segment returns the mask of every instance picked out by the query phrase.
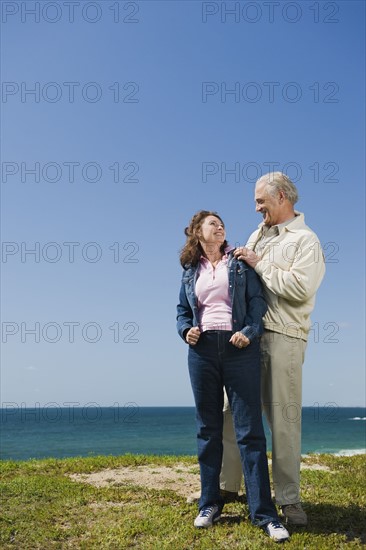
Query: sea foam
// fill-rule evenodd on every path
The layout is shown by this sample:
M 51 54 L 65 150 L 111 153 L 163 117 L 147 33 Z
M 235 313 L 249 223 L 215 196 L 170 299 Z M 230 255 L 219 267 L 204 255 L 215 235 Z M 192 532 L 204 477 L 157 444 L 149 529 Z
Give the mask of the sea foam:
M 346 450 L 341 450 L 335 453 L 334 452 L 334 456 L 353 456 L 362 454 L 366 454 L 366 449 L 344 449 Z

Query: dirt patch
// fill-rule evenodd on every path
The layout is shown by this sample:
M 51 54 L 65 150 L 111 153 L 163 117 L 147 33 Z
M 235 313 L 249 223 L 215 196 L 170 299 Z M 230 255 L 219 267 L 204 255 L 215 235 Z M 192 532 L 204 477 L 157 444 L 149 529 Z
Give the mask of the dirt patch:
M 153 465 L 144 466 L 124 467 L 113 469 L 108 469 L 88 474 L 75 474 L 69 475 L 73 480 L 90 484 L 97 487 L 105 487 L 130 485 L 134 485 L 150 489 L 162 490 L 169 489 L 186 498 L 196 494 L 199 495 L 200 487 L 200 479 L 198 467 L 181 463 L 177 463 L 172 467 Z M 310 470 L 315 470 L 330 471 L 329 467 L 318 464 L 311 464 L 301 463 L 301 469 Z
M 200 490 L 200 478 L 198 468 L 184 464 L 177 463 L 174 467 L 158 466 L 145 466 L 123 467 L 115 469 L 109 469 L 89 474 L 73 474 L 69 477 L 76 481 L 91 484 L 97 487 L 101 487 L 129 485 L 135 485 L 151 489 L 163 490 L 168 489 L 172 490 L 181 496 L 187 497 L 191 494 Z

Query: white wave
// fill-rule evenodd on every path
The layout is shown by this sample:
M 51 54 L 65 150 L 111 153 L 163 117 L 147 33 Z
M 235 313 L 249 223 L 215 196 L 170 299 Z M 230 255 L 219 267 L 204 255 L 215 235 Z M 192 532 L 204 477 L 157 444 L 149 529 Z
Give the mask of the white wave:
M 352 417 L 354 418 L 349 418 L 349 420 L 366 420 L 366 417 Z
M 335 453 L 333 453 L 335 457 L 336 456 L 353 456 L 362 454 L 366 454 L 366 449 L 344 449 L 346 450 L 341 450 Z

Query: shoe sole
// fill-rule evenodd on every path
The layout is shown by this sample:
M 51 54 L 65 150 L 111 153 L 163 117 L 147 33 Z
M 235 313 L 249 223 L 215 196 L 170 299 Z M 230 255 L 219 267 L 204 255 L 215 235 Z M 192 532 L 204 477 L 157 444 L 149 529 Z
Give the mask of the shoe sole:
M 266 533 L 269 537 L 269 538 L 275 542 L 280 543 L 285 542 L 289 540 L 290 540 L 290 536 L 282 538 L 279 539 L 274 536 L 271 536 L 267 531 Z

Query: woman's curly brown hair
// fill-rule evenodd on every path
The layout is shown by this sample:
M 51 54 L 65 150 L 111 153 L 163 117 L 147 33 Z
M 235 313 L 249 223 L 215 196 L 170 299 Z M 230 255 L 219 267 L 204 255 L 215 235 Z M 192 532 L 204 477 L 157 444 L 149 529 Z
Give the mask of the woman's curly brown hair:
M 198 233 L 206 217 L 211 215 L 216 217 L 224 225 L 223 221 L 219 215 L 216 212 L 212 211 L 201 210 L 194 215 L 191 220 L 188 227 L 186 227 L 184 231 L 187 238 L 186 242 L 180 254 L 180 262 L 183 268 L 187 268 L 189 266 L 195 267 L 198 263 L 201 255 L 205 255 L 202 247 L 199 241 Z M 224 254 L 224 251 L 228 244 L 225 239 L 219 250 Z

